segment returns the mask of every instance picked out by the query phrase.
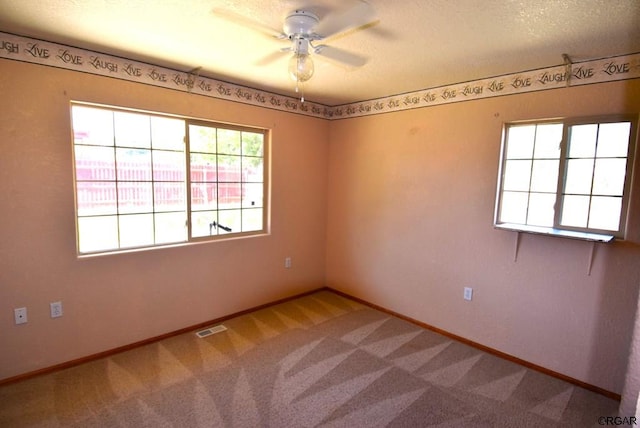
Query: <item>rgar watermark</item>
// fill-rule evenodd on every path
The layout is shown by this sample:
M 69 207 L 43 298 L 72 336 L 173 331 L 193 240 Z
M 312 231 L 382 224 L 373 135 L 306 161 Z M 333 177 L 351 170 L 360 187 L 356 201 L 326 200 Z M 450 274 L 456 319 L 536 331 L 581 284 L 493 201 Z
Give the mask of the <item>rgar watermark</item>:
M 598 424 L 604 426 L 637 426 L 637 416 L 630 416 L 626 417 L 620 416 L 602 416 L 598 418 Z

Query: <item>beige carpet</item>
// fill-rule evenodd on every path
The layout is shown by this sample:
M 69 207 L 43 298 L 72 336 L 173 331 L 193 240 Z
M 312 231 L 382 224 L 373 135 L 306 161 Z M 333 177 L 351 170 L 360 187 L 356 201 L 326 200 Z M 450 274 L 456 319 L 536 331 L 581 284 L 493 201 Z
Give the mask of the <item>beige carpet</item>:
M 189 333 L 59 372 L 0 387 L 0 427 L 395 427 L 598 427 L 598 417 L 617 414 L 618 402 L 477 350 L 327 291 L 317 293 L 224 322 L 228 330 L 203 339 Z

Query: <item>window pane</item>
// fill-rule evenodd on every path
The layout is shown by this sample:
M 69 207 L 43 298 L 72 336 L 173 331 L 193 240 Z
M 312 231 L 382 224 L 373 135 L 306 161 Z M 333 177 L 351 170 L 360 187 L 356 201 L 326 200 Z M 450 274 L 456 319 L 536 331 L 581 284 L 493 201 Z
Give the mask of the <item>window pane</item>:
M 504 192 L 502 196 L 500 216 L 500 221 L 508 223 L 526 224 L 527 209 L 528 201 L 528 193 L 518 192 Z
M 179 211 L 186 210 L 186 190 L 183 182 L 153 182 L 154 194 L 154 211 Z
M 212 153 L 216 153 L 216 128 L 208 126 L 189 125 L 189 146 L 191 152 Z
M 217 183 L 191 183 L 191 202 L 193 211 L 206 210 L 213 210 L 217 209 Z
M 594 159 L 573 159 L 567 161 L 567 170 L 564 194 L 582 194 L 587 195 L 591 193 L 591 189 Z
M 218 204 L 221 209 L 240 208 L 242 200 L 242 195 L 241 191 L 242 187 L 241 183 L 218 183 Z
M 235 154 L 239 155 L 241 152 L 241 131 L 222 129 L 218 128 L 217 133 L 217 149 L 218 153 L 225 154 Z
M 595 164 L 593 190 L 593 194 L 598 195 L 622 196 L 623 194 L 626 171 L 626 159 L 596 159 Z
M 570 137 L 568 157 L 573 158 L 595 157 L 596 139 L 598 130 L 598 126 L 595 124 L 588 124 L 586 125 L 575 125 L 570 127 Z
M 243 156 L 263 157 L 264 150 L 264 146 L 263 141 L 264 138 L 262 133 L 258 133 L 242 132 L 242 152 Z
M 74 150 L 75 154 L 76 180 L 115 180 L 115 153 L 113 148 L 107 147 L 101 147 L 83 146 L 77 145 Z
M 153 201 L 152 182 L 117 182 L 118 200 L 119 214 L 130 213 L 134 213 L 153 212 Z
M 563 205 L 560 223 L 565 226 L 578 227 L 586 227 L 587 223 L 589 208 L 589 196 L 582 196 L 566 195 L 563 199 Z
M 192 212 L 191 219 L 192 217 L 192 237 L 201 237 L 214 235 L 218 235 L 218 227 L 214 226 L 214 221 L 217 225 L 217 211 L 200 211 L 198 212 Z
M 601 124 L 599 130 L 597 150 L 597 157 L 626 157 L 628 152 L 629 139 L 631 126 L 631 123 L 627 122 L 621 122 L 619 123 L 609 123 Z
M 528 191 L 530 186 L 531 168 L 532 160 L 507 160 L 506 162 L 504 175 L 503 190 L 510 190 Z
M 179 242 L 183 242 L 187 240 L 187 216 L 186 212 L 177 212 L 173 213 L 159 213 L 155 215 L 155 238 L 156 244 Z
M 217 181 L 217 170 L 216 165 L 217 159 L 217 155 L 201 154 L 190 154 L 190 175 L 192 181 L 203 182 L 213 182 Z
M 509 126 L 507 133 L 507 138 L 506 159 L 525 159 L 532 158 L 534 143 L 536 125 L 520 125 L 516 126 Z
M 152 155 L 153 159 L 153 179 L 156 181 L 169 181 L 184 182 L 185 178 L 185 165 L 184 152 L 178 152 L 159 150 L 154 150 Z
M 242 180 L 241 161 L 241 156 L 226 156 L 218 155 L 219 182 L 239 182 Z
M 588 226 L 591 228 L 615 231 L 619 229 L 620 218 L 622 203 L 622 197 L 603 197 L 593 196 L 591 204 L 591 209 Z
M 558 176 L 559 160 L 534 160 L 533 165 L 531 183 L 531 191 L 542 192 L 551 192 L 555 193 L 557 189 L 558 183 L 557 184 Z
M 170 118 L 151 116 L 151 131 L 152 147 L 155 149 L 163 149 L 179 151 L 184 151 L 185 130 L 185 124 L 184 120 Z
M 242 208 L 255 208 L 263 206 L 263 189 L 264 187 L 262 183 L 244 183 L 242 186 L 243 191 L 242 194 Z
M 554 221 L 554 214 L 555 194 L 535 193 L 530 194 L 527 223 L 529 225 L 553 227 Z
M 150 117 L 147 115 L 134 113 L 118 112 L 114 112 L 115 138 L 116 145 L 120 146 L 131 147 L 150 148 L 151 144 L 150 132 L 151 130 Z
M 117 200 L 116 183 L 112 181 L 110 182 L 100 182 L 94 181 L 92 182 L 77 182 L 76 187 L 76 195 L 78 216 L 102 215 L 111 214 L 117 214 Z
M 560 147 L 562 139 L 563 129 L 563 123 L 555 123 L 553 124 L 542 124 L 537 126 L 535 142 L 534 157 L 540 159 L 540 158 L 553 159 L 559 159 L 560 155 Z
M 72 106 L 72 116 L 74 139 L 74 144 L 114 146 L 113 112 L 105 109 L 101 109 L 79 106 Z
M 83 253 L 101 251 L 112 250 L 118 248 L 118 227 L 117 216 L 102 216 L 98 217 L 78 217 L 78 224 L 79 252 Z
M 263 209 L 247 209 L 242 211 L 242 231 L 245 232 L 254 231 L 258 231 L 263 229 Z
M 225 210 L 223 211 L 219 211 L 219 224 L 226 227 L 232 230 L 226 230 L 219 228 L 218 234 L 225 234 L 233 232 L 242 232 L 241 225 L 241 216 L 242 210 Z
M 137 181 L 150 181 L 152 177 L 151 170 L 151 150 L 138 149 L 118 148 L 116 150 L 116 158 L 117 180 Z
M 244 157 L 243 160 L 243 170 L 245 174 L 245 181 L 256 182 L 263 182 L 264 177 L 263 170 L 263 158 L 248 158 Z
M 139 214 L 137 215 L 129 215 L 119 216 L 120 240 L 120 246 L 124 247 L 148 246 L 154 244 L 154 231 L 153 214 Z

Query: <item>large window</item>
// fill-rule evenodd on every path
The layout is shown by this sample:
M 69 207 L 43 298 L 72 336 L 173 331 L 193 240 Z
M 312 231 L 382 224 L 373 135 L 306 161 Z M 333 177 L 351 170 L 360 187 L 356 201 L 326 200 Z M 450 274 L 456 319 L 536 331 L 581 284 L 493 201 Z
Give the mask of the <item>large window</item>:
M 265 233 L 268 206 L 267 132 L 262 129 L 232 126 L 209 122 L 80 104 L 71 106 L 74 147 L 78 250 L 80 254 L 99 253 L 119 250 Z
M 579 119 L 507 124 L 505 128 L 495 216 L 496 226 L 517 230 L 555 234 L 588 239 L 608 240 L 612 237 L 624 237 L 626 216 L 630 189 L 637 123 L 636 117 L 617 117 Z

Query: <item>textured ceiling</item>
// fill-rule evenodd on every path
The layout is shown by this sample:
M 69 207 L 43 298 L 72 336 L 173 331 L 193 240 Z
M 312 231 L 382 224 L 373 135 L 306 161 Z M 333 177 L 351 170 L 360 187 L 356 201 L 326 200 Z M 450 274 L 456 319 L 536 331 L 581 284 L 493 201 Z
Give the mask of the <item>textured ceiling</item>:
M 333 38 L 327 44 L 367 57 L 369 61 L 362 67 L 349 69 L 316 57 L 314 77 L 304 87 L 306 99 L 332 106 L 506 74 L 562 64 L 565 52 L 574 62 L 640 52 L 640 0 L 411 0 L 401 1 L 369 0 L 379 19 L 376 23 Z M 242 16 L 261 25 L 280 31 L 286 13 L 298 8 L 313 11 L 321 18 L 354 5 L 359 0 L 241 0 L 0 0 L 0 31 L 47 40 L 185 71 L 201 67 L 201 75 L 294 97 L 294 85 L 287 73 L 288 55 L 273 55 L 288 44 L 227 18 L 229 15 Z

